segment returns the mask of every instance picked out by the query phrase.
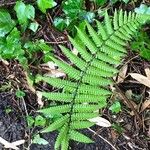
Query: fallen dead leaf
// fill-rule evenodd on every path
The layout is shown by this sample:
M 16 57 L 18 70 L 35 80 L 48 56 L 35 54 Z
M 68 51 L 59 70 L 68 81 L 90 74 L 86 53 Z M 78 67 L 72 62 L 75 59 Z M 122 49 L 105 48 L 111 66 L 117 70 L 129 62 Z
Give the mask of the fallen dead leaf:
M 120 70 L 117 81 L 117 83 L 122 83 L 126 77 L 127 69 L 128 69 L 128 65 L 124 65 Z
M 33 85 L 33 82 L 28 75 L 28 73 L 26 72 L 24 72 L 26 77 L 27 83 L 28 85 L 27 86 L 34 94 L 36 90 L 35 89 Z
M 140 83 L 150 88 L 150 79 L 149 81 L 148 77 L 142 75 L 137 73 L 130 73 L 131 77 L 138 81 Z
M 132 94 L 133 96 L 132 90 L 128 90 L 125 92 L 125 96 L 129 99 L 131 100 L 132 98 Z
M 150 99 L 146 100 L 143 102 L 143 103 L 141 107 L 141 111 L 139 112 L 142 112 L 147 108 L 149 107 L 150 109 Z
M 55 62 L 50 61 L 46 63 L 49 68 L 52 69 L 56 69 L 57 65 L 58 64 L 53 63 Z
M 61 69 L 57 69 L 58 67 L 58 65 L 51 61 L 48 62 L 44 64 L 41 64 L 42 68 L 43 68 L 48 72 L 44 75 L 46 76 L 53 77 L 65 77 L 66 75 Z
M 1 60 L 3 64 L 7 66 L 9 65 L 9 62 L 3 59 L 0 59 L 0 62 Z
M 17 150 L 18 150 L 20 149 L 16 146 L 22 145 L 20 144 L 24 144 L 25 140 L 19 140 L 11 143 L 7 141 L 1 137 L 0 138 L 0 142 L 4 147 L 5 148 Z
M 73 51 L 73 55 L 74 53 L 77 57 L 78 53 L 78 52 L 76 48 L 73 48 L 72 53 Z
M 50 72 L 46 73 L 45 76 L 54 77 L 65 77 L 66 75 L 64 72 L 59 69 L 55 70 L 50 70 Z
M 41 109 L 43 107 L 44 103 L 42 100 L 42 93 L 38 91 L 36 93 L 37 97 L 37 101 Z
M 145 68 L 145 72 L 148 79 L 150 80 L 150 69 L 149 68 Z
M 107 120 L 104 118 L 100 117 L 96 117 L 88 120 L 91 122 L 93 122 L 97 125 L 103 127 L 110 127 L 111 125 L 111 123 Z

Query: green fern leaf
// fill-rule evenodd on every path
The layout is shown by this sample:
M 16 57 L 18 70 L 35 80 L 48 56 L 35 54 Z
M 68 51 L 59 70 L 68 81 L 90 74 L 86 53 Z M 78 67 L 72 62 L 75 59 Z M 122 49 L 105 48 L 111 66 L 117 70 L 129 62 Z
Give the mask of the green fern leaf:
M 75 104 L 73 110 L 73 112 L 82 112 L 80 113 L 85 112 L 91 112 L 95 111 L 99 109 L 99 106 L 98 105 L 94 105 L 88 104 L 89 105 L 83 104 Z
M 100 38 L 96 32 L 91 26 L 90 24 L 86 22 L 86 25 L 88 29 L 88 31 L 91 36 L 97 47 L 100 47 L 101 46 L 103 42 L 101 38 Z
M 63 70 L 65 70 L 69 77 L 73 78 L 74 79 L 79 80 L 80 78 L 80 71 L 78 71 L 78 70 L 74 68 L 69 65 L 68 64 L 56 59 L 51 57 L 52 60 Z
M 98 21 L 96 21 L 98 29 L 98 35 L 102 35 L 101 36 L 104 41 L 109 37 L 103 25 Z
M 73 129 L 79 129 L 88 128 L 94 125 L 96 123 L 94 123 L 87 121 L 75 121 L 73 122 L 72 122 L 70 126 L 72 130 Z
M 87 51 L 85 47 L 82 46 L 82 44 L 80 44 L 81 42 L 82 41 L 78 42 L 69 36 L 69 39 L 73 45 L 77 50 L 80 54 L 82 58 L 86 61 L 90 61 L 92 57 Z
M 69 137 L 66 135 L 63 139 L 61 145 L 61 150 L 68 150 L 69 144 Z
M 55 150 L 58 150 L 61 145 L 61 143 L 64 137 L 66 137 L 66 136 L 68 132 L 68 127 L 66 123 L 62 128 L 61 128 L 56 140 L 55 145 Z
M 70 111 L 71 107 L 70 105 L 62 105 L 58 106 L 55 106 L 43 109 L 37 111 L 37 112 L 44 113 L 46 115 L 55 114 L 66 113 Z
M 46 115 L 62 115 L 62 117 L 58 119 L 54 119 L 54 122 L 48 127 L 44 131 L 46 132 L 56 130 L 60 131 L 59 132 L 55 145 L 55 149 L 61 148 L 63 150 L 67 150 L 69 146 L 69 140 L 72 139 L 80 142 L 91 143 L 92 141 L 87 137 L 75 130 L 76 129 L 88 128 L 94 124 L 88 121 L 88 119 L 93 118 L 99 116 L 98 110 L 107 105 L 107 99 L 110 94 L 108 85 L 114 84 L 110 78 L 111 77 L 118 72 L 114 65 L 119 65 L 122 61 L 122 57 L 126 55 L 126 51 L 125 47 L 127 42 L 129 42 L 136 32 L 139 27 L 149 19 L 149 15 L 144 15 L 132 13 L 123 12 L 122 10 L 118 11 L 115 10 L 114 16 L 111 19 L 106 10 L 103 22 L 96 21 L 97 28 L 98 32 L 94 30 L 91 25 L 86 22 L 84 24 L 87 29 L 83 30 L 81 28 L 77 28 L 77 38 L 73 38 L 69 37 L 70 42 L 79 53 L 79 55 L 72 54 L 72 51 L 62 46 L 59 46 L 64 54 L 71 61 L 73 65 L 71 65 L 56 58 L 52 57 L 51 58 L 67 75 L 68 78 L 64 79 L 60 79 L 54 78 L 37 76 L 36 82 L 43 81 L 57 88 L 62 89 L 57 92 L 48 93 L 46 92 L 41 92 L 44 97 L 49 100 L 55 101 L 56 106 L 51 106 L 47 108 L 37 111 Z M 59 102 L 57 106 L 57 101 Z
M 119 28 L 118 21 L 118 13 L 116 9 L 115 10 L 113 21 L 114 30 L 117 30 Z
M 105 23 L 108 35 L 109 34 L 110 35 L 114 32 L 112 26 L 111 20 L 106 10 L 105 15 Z
M 123 13 L 122 8 L 119 12 L 119 24 L 120 28 L 124 23 L 124 19 L 123 21 L 124 17 L 123 19 Z
M 79 142 L 88 143 L 93 143 L 93 141 L 91 139 L 84 135 L 74 130 L 71 130 L 69 136 L 69 138 Z
M 58 119 L 53 123 L 43 130 L 42 129 L 42 133 L 50 132 L 60 128 L 62 126 L 67 122 L 69 118 L 69 114 L 66 115 Z

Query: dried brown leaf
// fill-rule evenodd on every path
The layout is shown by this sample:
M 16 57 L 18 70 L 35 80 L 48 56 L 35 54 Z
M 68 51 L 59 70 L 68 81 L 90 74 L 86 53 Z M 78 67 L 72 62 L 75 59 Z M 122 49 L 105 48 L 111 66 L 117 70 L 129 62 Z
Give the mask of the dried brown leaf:
M 148 77 L 142 75 L 137 73 L 130 73 L 131 77 L 133 78 L 142 84 L 150 88 L 150 79 L 149 81 Z
M 145 68 L 145 72 L 148 79 L 150 80 L 150 69 L 149 68 Z
M 145 101 L 144 101 L 141 107 L 141 111 L 139 112 L 142 112 L 146 109 L 150 107 L 150 99 L 149 99 Z
M 128 65 L 124 65 L 120 70 L 117 81 L 118 83 L 122 83 L 126 77 L 127 69 L 128 69 Z
M 96 125 L 104 127 L 110 127 L 111 125 L 111 123 L 107 120 L 104 118 L 100 117 L 96 117 L 88 120 L 91 122 L 94 122 Z

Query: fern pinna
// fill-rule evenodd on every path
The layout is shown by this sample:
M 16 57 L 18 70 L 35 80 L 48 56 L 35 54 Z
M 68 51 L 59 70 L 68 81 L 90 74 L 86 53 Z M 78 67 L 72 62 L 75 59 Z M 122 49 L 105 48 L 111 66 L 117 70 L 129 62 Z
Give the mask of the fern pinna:
M 92 140 L 78 131 L 80 129 L 92 127 L 94 123 L 90 122 L 89 119 L 93 118 L 98 116 L 98 110 L 102 107 L 106 105 L 106 100 L 110 95 L 111 93 L 108 89 L 108 85 L 113 84 L 111 79 L 117 72 L 115 66 L 121 63 L 122 58 L 126 55 L 126 51 L 125 46 L 127 42 L 131 40 L 131 37 L 135 35 L 136 30 L 149 18 L 146 16 L 142 15 L 129 12 L 129 13 L 121 11 L 115 11 L 113 19 L 112 20 L 106 11 L 103 22 L 96 21 L 97 27 L 97 31 L 94 30 L 89 23 L 86 23 L 88 33 L 77 28 L 77 32 L 78 38 L 74 39 L 69 36 L 69 39 L 73 46 L 76 48 L 80 55 L 80 57 L 73 54 L 70 50 L 63 46 L 60 47 L 62 51 L 70 60 L 75 66 L 71 66 L 67 63 L 62 61 L 54 57 L 50 58 L 69 76 L 65 79 L 45 77 L 38 75 L 36 83 L 42 80 L 59 89 L 62 89 L 62 92 L 41 92 L 43 97 L 49 100 L 59 102 L 58 104 L 38 111 L 46 115 L 55 116 L 54 122 L 42 131 L 43 133 L 52 131 L 57 130 L 59 131 L 55 144 L 55 149 L 59 149 L 61 147 L 62 150 L 67 150 L 69 146 L 69 139 L 85 143 L 89 143 L 93 142 Z

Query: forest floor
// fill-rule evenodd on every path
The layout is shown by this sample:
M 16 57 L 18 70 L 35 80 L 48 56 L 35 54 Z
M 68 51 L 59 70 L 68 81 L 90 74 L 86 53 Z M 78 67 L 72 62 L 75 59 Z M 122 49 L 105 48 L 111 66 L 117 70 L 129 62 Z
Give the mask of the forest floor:
M 118 67 L 119 71 L 118 75 L 114 78 L 115 86 L 111 87 L 114 92 L 112 96 L 108 101 L 108 103 L 113 103 L 111 102 L 115 97 L 119 97 L 121 102 L 121 111 L 114 115 L 108 108 L 102 109 L 102 117 L 108 120 L 113 124 L 115 123 L 114 127 L 105 128 L 96 125 L 90 129 L 83 130 L 84 133 L 93 139 L 96 142 L 92 144 L 83 144 L 76 142 L 71 142 L 70 144 L 71 150 L 149 150 L 150 148 L 150 89 L 143 84 L 137 81 L 130 76 L 131 73 L 137 73 L 146 76 L 146 68 L 150 68 L 150 62 L 142 58 L 139 54 L 132 52 L 130 48 L 129 48 L 127 56 L 123 61 L 122 65 Z M 56 132 L 44 134 L 40 135 L 50 143 L 46 145 L 31 144 L 31 136 L 39 130 L 40 128 L 37 127 L 30 129 L 27 124 L 26 118 L 29 114 L 35 116 L 36 116 L 36 112 L 39 108 L 39 103 L 37 100 L 37 96 L 33 89 L 28 85 L 26 77 L 26 73 L 21 65 L 16 60 L 12 60 L 8 61 L 0 60 L 0 136 L 7 141 L 13 142 L 24 139 L 25 141 L 24 145 L 18 146 L 21 150 L 53 150 L 55 139 L 57 134 Z M 57 55 L 61 55 L 59 50 L 57 46 L 59 42 L 60 43 L 64 43 L 69 44 L 66 31 L 63 32 L 59 31 L 52 26 L 50 26 L 50 18 L 47 18 L 47 21 L 39 20 L 41 28 L 34 36 L 35 39 L 39 39 L 42 38 L 53 46 Z M 48 70 L 41 68 L 43 67 L 31 64 L 29 67 L 33 74 L 40 73 L 44 73 Z M 16 2 L 9 0 L 8 2 L 1 0 L 0 2 L 0 6 L 5 6 L 8 8 L 13 6 Z M 16 91 L 20 89 L 26 93 L 24 97 L 18 98 L 16 95 Z M 35 84 L 34 87 L 36 89 L 45 89 L 44 85 Z M 129 10 L 134 8 L 130 5 L 126 5 L 123 9 Z M 5 150 L 2 144 L 0 144 L 0 149 Z M 150 30 L 149 26 L 145 26 L 148 32 Z

